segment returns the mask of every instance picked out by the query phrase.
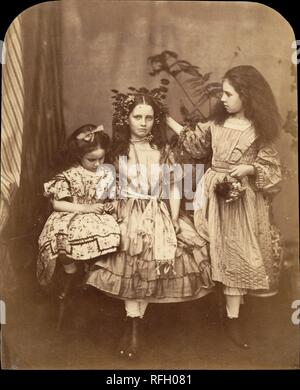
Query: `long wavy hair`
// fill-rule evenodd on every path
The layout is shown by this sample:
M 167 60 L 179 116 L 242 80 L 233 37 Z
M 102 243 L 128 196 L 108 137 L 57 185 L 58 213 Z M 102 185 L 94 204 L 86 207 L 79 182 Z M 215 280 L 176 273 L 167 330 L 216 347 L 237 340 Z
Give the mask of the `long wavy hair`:
M 255 67 L 247 65 L 242 65 L 233 68 L 227 71 L 222 79 L 228 81 L 238 94 L 242 102 L 245 117 L 253 123 L 255 130 L 260 141 L 269 143 L 278 138 L 280 131 L 282 122 L 273 93 L 270 86 L 263 76 Z M 227 112 L 222 102 L 220 100 L 216 105 L 213 111 L 210 119 L 214 120 L 218 124 L 224 124 L 225 121 L 231 114 Z
M 129 152 L 130 140 L 131 133 L 129 124 L 128 122 L 129 116 L 136 106 L 140 104 L 145 104 L 150 106 L 153 108 L 154 116 L 154 123 L 151 132 L 153 140 L 149 141 L 151 147 L 156 147 L 160 150 L 165 146 L 167 142 L 166 135 L 166 116 L 150 94 L 138 93 L 134 95 L 134 99 L 129 103 L 128 110 L 125 111 L 128 112 L 127 116 L 123 125 L 118 125 L 114 119 L 112 124 L 113 130 L 113 136 L 112 145 L 113 143 L 112 158 L 115 159 L 121 156 L 128 156 Z

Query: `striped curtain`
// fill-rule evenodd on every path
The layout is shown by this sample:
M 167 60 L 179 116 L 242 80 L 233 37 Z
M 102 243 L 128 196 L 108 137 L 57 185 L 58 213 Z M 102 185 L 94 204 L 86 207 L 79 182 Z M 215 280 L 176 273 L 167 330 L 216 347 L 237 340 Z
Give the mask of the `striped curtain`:
M 43 182 L 49 179 L 54 170 L 53 165 L 54 157 L 60 144 L 64 142 L 65 135 L 62 106 L 61 53 L 61 11 L 59 2 L 49 2 L 31 8 L 17 18 L 10 27 L 5 39 L 6 63 L 3 67 L 2 102 L 1 171 L 1 194 L 0 219 L 2 235 L 1 242 L 1 266 L 4 273 L 10 269 L 9 261 L 13 264 L 13 268 L 29 265 L 36 261 L 37 249 L 36 225 L 44 204 L 43 195 Z M 4 265 L 4 255 L 6 259 Z
M 26 105 L 21 177 L 20 182 L 20 190 L 18 195 L 19 209 L 18 214 L 24 220 L 23 230 L 30 231 L 35 223 L 43 203 L 43 183 L 54 174 L 53 161 L 58 149 L 65 139 L 65 133 L 62 104 L 61 43 L 61 11 L 59 2 L 41 4 L 36 11 L 35 45 L 34 70 L 28 69 L 28 72 L 34 72 L 30 85 L 25 79 L 25 91 Z M 26 63 L 26 55 L 31 58 L 33 53 L 23 53 Z M 28 47 L 31 42 L 27 42 Z
M 17 17 L 11 25 L 5 37 L 5 63 L 2 67 L 2 105 L 1 128 L 1 188 L 0 211 L 0 232 L 2 231 L 8 219 L 9 211 L 13 197 L 20 182 L 22 143 L 24 106 L 24 87 L 23 68 L 22 47 L 20 17 Z

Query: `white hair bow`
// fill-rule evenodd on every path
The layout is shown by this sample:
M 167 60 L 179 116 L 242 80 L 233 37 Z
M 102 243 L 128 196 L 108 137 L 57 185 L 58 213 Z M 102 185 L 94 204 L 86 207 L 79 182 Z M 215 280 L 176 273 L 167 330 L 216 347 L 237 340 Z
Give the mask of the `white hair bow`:
M 87 142 L 93 142 L 94 140 L 94 134 L 98 132 L 104 131 L 104 129 L 103 125 L 100 125 L 94 129 L 91 129 L 85 132 L 81 133 L 77 135 L 76 139 L 81 140 L 83 140 Z

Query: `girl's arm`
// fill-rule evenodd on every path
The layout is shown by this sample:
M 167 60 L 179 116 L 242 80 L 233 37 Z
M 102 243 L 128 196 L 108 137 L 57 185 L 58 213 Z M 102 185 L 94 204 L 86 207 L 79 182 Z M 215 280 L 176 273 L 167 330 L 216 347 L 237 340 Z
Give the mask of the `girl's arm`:
M 256 158 L 253 164 L 255 171 L 255 184 L 258 190 L 263 191 L 267 193 L 277 193 L 280 189 L 280 184 L 282 180 L 281 165 L 278 152 L 273 144 L 261 145 Z
M 255 169 L 253 165 L 247 164 L 239 164 L 239 165 L 233 168 L 228 172 L 231 174 L 229 175 L 238 179 L 241 179 L 246 176 L 250 176 L 255 174 Z
M 66 212 L 77 213 L 75 212 L 82 213 L 89 213 L 93 212 L 98 213 L 102 213 L 104 208 L 104 204 L 77 204 L 73 203 L 63 200 L 52 200 L 52 204 L 55 211 Z
M 211 122 L 201 123 L 196 124 L 195 128 L 188 126 L 184 127 L 178 123 L 172 118 L 169 116 L 167 116 L 166 121 L 167 125 L 179 136 L 179 143 L 191 157 L 196 159 L 203 160 L 203 159 L 208 160 L 212 152 L 211 147 Z
M 179 123 L 169 116 L 166 117 L 166 122 L 169 127 L 179 136 L 183 129 L 183 126 L 179 124 Z

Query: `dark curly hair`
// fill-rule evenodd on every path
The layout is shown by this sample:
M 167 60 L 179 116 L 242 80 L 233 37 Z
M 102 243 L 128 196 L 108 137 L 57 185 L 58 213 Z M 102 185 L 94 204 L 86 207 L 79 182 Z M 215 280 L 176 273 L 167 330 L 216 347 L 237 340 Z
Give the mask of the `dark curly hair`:
M 79 163 L 84 155 L 98 148 L 104 149 L 106 153 L 105 160 L 106 163 L 110 162 L 109 157 L 110 148 L 111 144 L 109 135 L 102 131 L 97 132 L 93 133 L 93 138 L 89 141 L 82 139 L 77 139 L 78 134 L 87 134 L 91 131 L 96 129 L 98 127 L 93 124 L 86 124 L 77 129 L 70 135 L 65 144 L 59 152 L 56 161 L 56 170 L 57 172 L 68 169 L 75 165 Z
M 228 70 L 224 75 L 223 80 L 227 80 L 239 95 L 242 102 L 245 116 L 248 119 L 253 123 L 254 127 L 260 141 L 269 143 L 275 140 L 279 135 L 282 122 L 273 93 L 270 86 L 263 76 L 255 67 L 248 65 L 241 65 Z M 222 102 L 220 100 L 216 105 L 210 119 L 214 120 L 217 124 L 224 124 L 225 120 L 231 115 L 226 110 Z
M 145 104 L 149 105 L 153 108 L 154 114 L 154 123 L 152 129 L 152 135 L 153 137 L 149 144 L 153 147 L 155 146 L 159 149 L 161 149 L 166 145 L 167 141 L 166 136 L 166 117 L 159 106 L 157 102 L 153 99 L 151 95 L 146 93 L 138 93 L 133 95 L 134 97 L 128 106 L 128 117 L 135 107 L 140 104 Z M 124 123 L 123 125 L 118 124 L 116 119 L 114 118 L 112 123 L 113 129 L 113 140 L 112 142 L 114 146 L 112 153 L 114 160 L 120 156 L 128 156 L 129 152 L 130 136 L 130 128 L 128 123 Z

